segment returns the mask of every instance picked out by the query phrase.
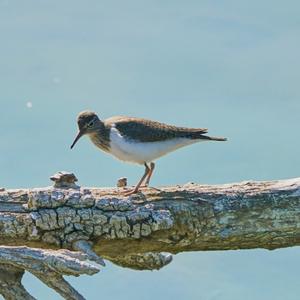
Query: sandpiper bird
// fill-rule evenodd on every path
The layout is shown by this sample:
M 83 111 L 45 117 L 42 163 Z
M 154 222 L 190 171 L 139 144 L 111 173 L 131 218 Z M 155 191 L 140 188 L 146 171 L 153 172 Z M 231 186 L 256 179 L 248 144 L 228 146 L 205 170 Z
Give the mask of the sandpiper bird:
M 96 113 L 89 111 L 84 111 L 79 114 L 77 120 L 79 131 L 71 147 L 71 150 L 82 135 L 88 135 L 92 141 L 97 147 L 123 161 L 140 164 L 145 166 L 145 170 L 144 174 L 133 190 L 127 191 L 124 195 L 129 195 L 137 192 L 142 185 L 148 186 L 155 166 L 154 161 L 160 157 L 179 148 L 201 141 L 226 141 L 226 138 L 205 136 L 207 129 L 202 128 L 189 128 L 173 126 L 158 122 L 140 118 L 121 116 L 112 117 L 103 121 L 99 119 Z

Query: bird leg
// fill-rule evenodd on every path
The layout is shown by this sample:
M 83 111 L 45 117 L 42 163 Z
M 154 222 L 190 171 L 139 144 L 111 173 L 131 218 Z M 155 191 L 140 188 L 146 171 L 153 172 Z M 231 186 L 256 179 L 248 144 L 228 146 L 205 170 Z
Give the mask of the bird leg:
M 144 163 L 145 169 L 144 175 L 142 177 L 133 190 L 125 192 L 124 195 L 127 196 L 131 195 L 132 194 L 137 193 L 140 187 L 149 173 L 150 173 L 151 170 L 146 163 Z
M 149 186 L 149 183 L 155 167 L 155 165 L 152 161 L 150 164 L 150 171 L 149 171 L 144 185 L 147 187 Z

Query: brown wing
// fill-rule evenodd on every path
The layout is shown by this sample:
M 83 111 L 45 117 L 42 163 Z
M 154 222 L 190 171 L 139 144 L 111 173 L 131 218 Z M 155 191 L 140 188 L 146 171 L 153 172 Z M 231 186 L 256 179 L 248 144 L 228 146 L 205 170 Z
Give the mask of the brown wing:
M 139 118 L 127 117 L 114 117 L 105 121 L 106 124 L 112 126 L 113 124 L 117 128 L 121 135 L 133 140 L 144 142 L 150 142 L 166 140 L 180 137 L 185 138 L 198 139 L 204 137 L 201 135 L 207 133 L 207 129 L 201 128 L 193 128 L 179 127 L 158 122 Z

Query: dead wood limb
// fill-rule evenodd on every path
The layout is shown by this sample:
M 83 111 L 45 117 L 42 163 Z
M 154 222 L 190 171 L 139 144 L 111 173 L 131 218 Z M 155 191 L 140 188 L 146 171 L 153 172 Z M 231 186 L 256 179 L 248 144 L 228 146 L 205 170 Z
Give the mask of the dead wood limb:
M 155 189 L 145 189 L 139 194 L 126 197 L 121 193 L 124 188 L 81 188 L 75 184 L 75 176 L 66 172 L 54 175 L 55 187 L 29 189 L 7 190 L 0 191 L 0 239 L 2 247 L 0 249 L 0 263 L 14 266 L 17 270 L 14 276 L 21 278 L 22 270 L 28 270 L 58 292 L 67 299 L 82 299 L 80 295 L 62 279 L 62 275 L 79 275 L 83 273 L 92 274 L 100 269 L 88 263 L 87 259 L 104 265 L 100 253 L 104 258 L 122 266 L 137 269 L 158 269 L 170 262 L 171 256 L 162 252 L 176 253 L 186 251 L 241 249 L 259 248 L 272 249 L 300 245 L 300 178 L 286 180 L 257 182 L 251 181 L 221 185 L 201 185 L 193 184 Z M 19 286 L 17 293 L 25 292 L 24 299 L 34 299 Z M 51 280 L 37 270 L 49 270 Z M 9 251 L 3 246 L 10 247 L 10 256 L 4 251 Z M 82 253 L 74 252 L 68 250 L 78 250 Z M 12 245 L 21 247 L 13 249 Z M 33 247 L 45 248 L 38 250 Z M 66 179 L 61 183 L 61 177 Z M 30 247 L 25 249 L 23 245 Z M 35 267 L 34 271 L 30 265 Z

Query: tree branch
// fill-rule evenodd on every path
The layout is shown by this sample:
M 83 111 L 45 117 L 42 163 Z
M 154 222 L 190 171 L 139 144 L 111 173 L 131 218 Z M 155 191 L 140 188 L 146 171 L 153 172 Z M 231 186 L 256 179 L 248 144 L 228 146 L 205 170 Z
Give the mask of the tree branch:
M 0 191 L 0 244 L 8 246 L 13 245 L 46 248 L 49 254 L 52 249 L 64 248 L 83 252 L 85 258 L 103 265 L 102 257 L 122 266 L 137 269 L 159 269 L 171 261 L 171 256 L 160 252 L 176 253 L 186 251 L 242 249 L 257 248 L 271 249 L 300 245 L 300 178 L 278 181 L 258 182 L 250 181 L 239 183 L 209 186 L 190 183 L 182 186 L 166 187 L 159 190 L 150 188 L 144 189 L 141 193 L 127 197 L 122 195 L 123 188 L 81 188 L 75 185 L 76 178 L 73 174 L 62 172 L 52 177 L 55 182 L 55 187 L 11 190 Z M 61 278 L 51 285 L 41 276 L 35 275 L 62 294 L 67 299 L 81 299 L 77 297 L 67 298 L 56 284 Z M 60 276 L 73 273 L 67 268 L 54 271 Z M 63 261 L 63 266 L 75 252 L 70 251 Z M 31 271 L 28 265 L 13 265 Z M 0 261 L 6 264 L 13 264 L 11 259 Z M 73 294 L 70 288 L 66 294 Z
M 0 291 L 6 299 L 35 299 L 27 293 L 21 283 L 22 276 L 25 270 L 29 271 L 47 285 L 55 290 L 66 299 L 75 300 L 80 300 L 84 299 L 77 291 L 70 286 L 68 282 L 63 279 L 62 275 L 71 275 L 78 276 L 82 274 L 87 274 L 91 275 L 97 273 L 100 269 L 96 266 L 92 265 L 86 261 L 88 257 L 84 254 L 79 252 L 72 252 L 68 250 L 48 250 L 24 247 L 0 246 L 0 263 L 4 263 L 0 267 L 5 270 L 0 277 Z

